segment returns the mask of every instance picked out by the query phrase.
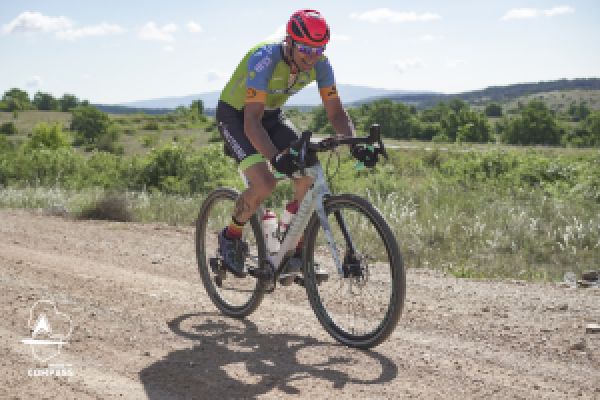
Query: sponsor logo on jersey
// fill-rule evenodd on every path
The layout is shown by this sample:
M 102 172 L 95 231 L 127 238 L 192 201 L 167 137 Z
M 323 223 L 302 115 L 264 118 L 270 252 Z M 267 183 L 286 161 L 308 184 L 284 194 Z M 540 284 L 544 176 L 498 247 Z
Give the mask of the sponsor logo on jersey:
M 259 72 L 263 71 L 266 68 L 270 65 L 272 61 L 270 57 L 265 57 L 255 65 L 254 70 L 254 71 Z

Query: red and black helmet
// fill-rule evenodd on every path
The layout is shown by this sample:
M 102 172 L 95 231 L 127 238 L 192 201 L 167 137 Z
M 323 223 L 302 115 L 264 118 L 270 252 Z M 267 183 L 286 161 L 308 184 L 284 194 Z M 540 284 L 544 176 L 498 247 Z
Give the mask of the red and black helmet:
M 293 41 L 299 42 L 314 47 L 320 47 L 324 46 L 328 43 L 330 36 L 329 28 L 325 20 L 318 11 L 305 9 L 297 11 L 291 16 L 288 22 L 286 31 Z

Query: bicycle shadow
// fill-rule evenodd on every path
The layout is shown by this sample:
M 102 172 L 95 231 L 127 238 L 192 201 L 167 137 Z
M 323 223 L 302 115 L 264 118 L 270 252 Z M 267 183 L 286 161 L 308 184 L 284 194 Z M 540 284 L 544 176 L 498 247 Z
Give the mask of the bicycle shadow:
M 342 389 L 347 384 L 382 384 L 392 380 L 398 375 L 398 368 L 390 359 L 376 352 L 351 349 L 340 345 L 322 342 L 308 336 L 289 334 L 272 334 L 259 332 L 257 326 L 249 320 L 230 319 L 214 313 L 189 313 L 176 318 L 167 324 L 175 334 L 194 341 L 193 347 L 170 352 L 167 356 L 140 371 L 139 376 L 149 399 L 254 398 L 278 389 L 286 394 L 301 394 L 301 390 L 294 386 L 294 382 L 309 378 L 316 378 L 336 389 Z

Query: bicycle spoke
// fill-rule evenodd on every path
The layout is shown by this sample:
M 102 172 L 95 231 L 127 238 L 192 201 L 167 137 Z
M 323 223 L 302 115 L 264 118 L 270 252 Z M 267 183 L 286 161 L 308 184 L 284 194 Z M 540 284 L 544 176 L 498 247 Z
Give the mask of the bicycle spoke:
M 236 317 L 242 317 L 253 311 L 262 299 L 262 291 L 258 288 L 256 279 L 249 275 L 243 278 L 237 278 L 223 266 L 218 251 L 218 235 L 230 222 L 237 195 L 234 191 L 221 189 L 214 192 L 206 201 L 202 208 L 197 225 L 196 238 L 198 263 L 203 282 L 211 298 L 217 307 L 226 314 Z M 246 268 L 254 268 L 259 265 L 260 256 L 259 251 L 259 243 L 256 238 L 257 222 L 253 220 L 245 225 L 242 236 L 244 241 L 248 244 L 249 252 L 245 265 Z
M 327 219 L 335 245 L 342 259 L 343 274 L 338 273 L 332 258 L 325 232 L 319 223 L 317 231 L 312 231 L 309 246 L 309 265 L 316 263 L 327 270 L 330 279 L 318 285 L 313 282 L 307 282 L 307 290 L 314 309 L 325 328 L 337 339 L 346 344 L 361 347 L 369 347 L 378 343 L 392 331 L 399 317 L 403 303 L 404 289 L 404 275 L 403 268 L 395 240 L 388 227 L 382 228 L 385 222 L 365 200 L 353 196 L 351 201 L 330 201 L 326 209 Z

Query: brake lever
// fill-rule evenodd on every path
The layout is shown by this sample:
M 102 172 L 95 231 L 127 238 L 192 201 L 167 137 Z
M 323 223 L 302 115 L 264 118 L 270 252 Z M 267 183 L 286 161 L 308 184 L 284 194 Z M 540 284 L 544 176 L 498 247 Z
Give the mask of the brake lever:
M 299 169 L 303 171 L 306 165 L 305 160 L 308 144 L 313 133 L 309 131 L 303 131 L 301 137 L 296 141 L 290 145 L 290 152 L 296 159 L 294 162 Z
M 389 157 L 385 149 L 385 147 L 382 138 L 381 139 L 380 128 L 381 128 L 379 124 L 372 124 L 370 128 L 370 134 L 369 136 L 373 143 L 377 142 L 378 146 L 379 147 L 375 148 L 375 152 L 384 156 L 386 160 L 389 160 Z

